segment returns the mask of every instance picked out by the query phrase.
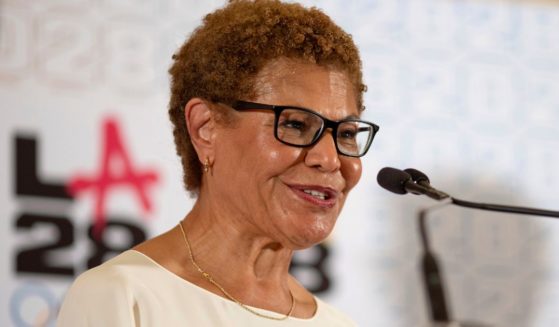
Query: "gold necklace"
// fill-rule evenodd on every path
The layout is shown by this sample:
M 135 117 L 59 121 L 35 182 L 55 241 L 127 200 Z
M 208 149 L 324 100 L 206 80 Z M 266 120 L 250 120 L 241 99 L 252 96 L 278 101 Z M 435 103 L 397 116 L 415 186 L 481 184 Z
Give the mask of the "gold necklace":
M 203 277 L 215 286 L 221 290 L 221 291 L 226 297 L 240 306 L 244 309 L 253 314 L 263 318 L 280 321 L 285 320 L 290 317 L 294 310 L 295 306 L 295 299 L 290 289 L 289 288 L 289 293 L 291 297 L 291 307 L 288 313 L 281 317 L 277 317 L 264 314 L 258 312 L 252 309 L 238 300 L 227 292 L 224 288 L 215 281 L 211 275 L 206 272 L 195 262 L 189 241 L 187 237 L 181 221 L 179 225 L 189 253 L 190 260 L 194 267 L 201 273 Z

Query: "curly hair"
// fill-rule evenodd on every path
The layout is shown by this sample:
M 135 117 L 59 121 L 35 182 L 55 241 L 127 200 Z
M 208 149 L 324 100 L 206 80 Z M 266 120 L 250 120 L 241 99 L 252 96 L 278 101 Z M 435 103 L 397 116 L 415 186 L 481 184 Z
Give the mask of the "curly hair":
M 290 4 L 275 0 L 230 0 L 229 4 L 205 17 L 201 26 L 199 26 L 173 56 L 174 62 L 169 70 L 171 77 L 171 95 L 169 108 L 177 154 L 180 156 L 183 168 L 183 179 L 186 189 L 194 196 L 198 194 L 201 183 L 202 168 L 189 136 L 184 116 L 184 109 L 187 102 L 196 96 L 210 102 L 230 104 L 237 99 L 250 99 L 255 97 L 255 77 L 266 64 L 275 59 L 285 57 L 340 70 L 346 73 L 354 87 L 357 97 L 356 101 L 361 111 L 363 107 L 363 93 L 366 88 L 362 81 L 361 62 L 358 51 L 351 37 L 332 21 L 326 14 L 315 8 L 306 8 L 299 4 Z

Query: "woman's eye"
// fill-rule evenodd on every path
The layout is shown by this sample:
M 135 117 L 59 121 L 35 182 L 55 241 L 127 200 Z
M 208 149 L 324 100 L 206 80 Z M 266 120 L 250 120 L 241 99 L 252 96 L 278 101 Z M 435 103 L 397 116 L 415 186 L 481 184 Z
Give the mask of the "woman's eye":
M 345 139 L 355 139 L 356 135 L 356 131 L 352 129 L 348 129 L 344 130 L 339 134 L 340 136 L 341 137 Z
M 289 128 L 289 129 L 304 130 L 305 128 L 306 127 L 304 122 L 296 120 L 286 120 L 282 123 L 282 127 Z

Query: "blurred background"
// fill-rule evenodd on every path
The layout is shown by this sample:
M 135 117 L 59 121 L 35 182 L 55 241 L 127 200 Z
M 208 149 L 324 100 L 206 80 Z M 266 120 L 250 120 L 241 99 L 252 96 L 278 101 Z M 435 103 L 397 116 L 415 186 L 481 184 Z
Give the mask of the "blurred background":
M 347 312 L 361 326 L 428 326 L 428 315 L 418 268 L 420 256 L 416 211 L 434 203 L 430 199 L 390 194 L 376 185 L 376 173 L 385 166 L 418 168 L 428 174 L 433 185 L 462 199 L 559 210 L 559 27 L 559 1 L 315 0 L 304 3 L 321 8 L 353 36 L 361 51 L 367 88 L 364 118 L 382 126 L 365 160 L 363 178 L 349 199 L 332 236 L 321 246 L 297 253 L 291 271 L 318 296 Z M 0 326 L 54 326 L 56 314 L 67 287 L 78 274 L 141 241 L 173 227 L 194 202 L 181 187 L 181 168 L 176 157 L 167 115 L 168 74 L 172 53 L 179 47 L 206 14 L 223 5 L 224 1 L 154 0 L 2 0 L 0 6 Z M 435 251 L 440 258 L 454 317 L 505 327 L 559 326 L 559 220 L 482 212 L 454 208 L 437 211 L 428 221 Z M 95 221 L 105 221 L 106 228 L 100 240 L 91 236 Z

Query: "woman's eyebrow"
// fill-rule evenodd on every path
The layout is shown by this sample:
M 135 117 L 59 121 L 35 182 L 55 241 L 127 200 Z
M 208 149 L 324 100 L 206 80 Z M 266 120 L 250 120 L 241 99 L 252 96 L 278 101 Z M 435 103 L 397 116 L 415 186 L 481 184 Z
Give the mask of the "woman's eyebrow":
M 352 114 L 350 115 L 349 115 L 345 117 L 344 116 L 344 120 L 349 119 L 361 119 L 360 116 Z

